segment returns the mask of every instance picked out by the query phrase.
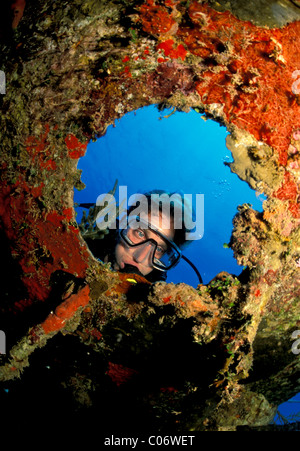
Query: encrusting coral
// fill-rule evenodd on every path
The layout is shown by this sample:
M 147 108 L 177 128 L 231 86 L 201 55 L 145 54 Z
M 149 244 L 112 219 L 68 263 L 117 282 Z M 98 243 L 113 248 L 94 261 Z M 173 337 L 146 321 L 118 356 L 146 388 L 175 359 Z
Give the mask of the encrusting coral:
M 0 198 L 1 236 L 8 266 L 2 271 L 1 324 L 11 344 L 0 368 L 1 381 L 14 393 L 16 375 L 30 385 L 45 380 L 42 365 L 53 368 L 59 389 L 52 402 L 46 391 L 36 392 L 53 411 L 71 409 L 93 415 L 102 404 L 108 422 L 118 413 L 109 411 L 113 400 L 119 403 L 123 421 L 142 417 L 159 429 L 171 427 L 175 430 L 235 430 L 239 427 L 269 424 L 278 404 L 299 391 L 299 360 L 291 351 L 291 333 L 299 328 L 299 221 L 299 178 L 300 124 L 299 79 L 300 19 L 297 6 L 285 6 L 289 15 L 285 23 L 271 26 L 244 18 L 244 11 L 228 2 L 163 0 L 99 2 L 94 0 L 61 2 L 35 0 L 22 5 L 9 33 L 1 34 L 1 68 L 6 74 L 6 94 L 1 96 L 1 189 Z M 266 194 L 263 213 L 256 212 L 248 205 L 240 206 L 234 219 L 230 245 L 238 262 L 245 267 L 240 277 L 221 272 L 208 284 L 195 289 L 184 284 L 149 283 L 142 276 L 115 273 L 108 265 L 97 261 L 87 247 L 81 234 L 87 228 L 77 225 L 73 205 L 73 187 L 83 188 L 76 162 L 85 154 L 88 141 L 102 136 L 110 124 L 127 112 L 152 104 L 188 112 L 191 108 L 225 125 L 230 133 L 227 144 L 233 155 L 231 170 L 258 192 Z M 70 358 L 76 348 L 77 358 Z M 69 404 L 63 404 L 66 394 Z

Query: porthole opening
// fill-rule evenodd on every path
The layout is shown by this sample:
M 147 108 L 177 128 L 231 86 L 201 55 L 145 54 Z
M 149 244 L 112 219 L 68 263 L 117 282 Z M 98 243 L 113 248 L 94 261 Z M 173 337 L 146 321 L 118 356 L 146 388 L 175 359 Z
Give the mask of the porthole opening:
M 198 193 L 204 196 L 204 233 L 202 238 L 194 241 L 182 252 L 198 269 L 205 284 L 214 278 L 222 270 L 238 276 L 244 268 L 237 264 L 232 251 L 228 246 L 232 230 L 232 220 L 237 211 L 237 206 L 248 203 L 257 211 L 262 211 L 263 195 L 259 195 L 229 169 L 228 163 L 233 161 L 225 142 L 228 132 L 225 127 L 193 110 L 188 113 L 165 109 L 160 111 L 155 104 L 127 114 L 108 128 L 106 134 L 94 142 L 88 144 L 86 155 L 79 160 L 78 167 L 82 172 L 81 179 L 85 186 L 80 192 L 75 188 L 74 199 L 75 205 L 95 203 L 99 195 L 110 192 L 117 181 L 116 202 L 119 187 L 126 187 L 128 198 L 138 193 L 143 193 L 157 189 L 173 192 L 179 191 L 192 196 L 194 204 Z M 195 270 L 182 258 L 180 263 L 168 271 L 167 282 L 179 283 L 183 282 L 196 287 L 199 282 Z M 76 206 L 78 224 L 82 219 L 82 207 Z

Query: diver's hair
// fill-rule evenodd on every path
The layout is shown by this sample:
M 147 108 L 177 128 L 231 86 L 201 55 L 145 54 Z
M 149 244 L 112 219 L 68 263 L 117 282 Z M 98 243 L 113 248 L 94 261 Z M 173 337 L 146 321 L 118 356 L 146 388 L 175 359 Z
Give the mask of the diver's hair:
M 175 228 L 174 232 L 175 232 L 173 241 L 180 248 L 186 247 L 189 243 L 190 245 L 190 240 L 186 240 L 186 235 L 187 229 L 184 223 L 184 214 L 189 214 L 193 219 L 194 215 L 194 211 L 191 204 L 185 199 L 183 193 L 180 191 L 174 192 L 170 192 L 163 190 L 159 189 L 155 189 L 142 194 L 147 198 L 148 204 L 148 214 L 152 213 L 151 212 L 151 200 L 153 201 L 152 195 L 156 194 L 160 196 L 165 194 L 171 198 L 170 209 L 170 217 L 174 223 L 174 212 L 176 208 L 176 212 L 181 211 L 181 220 L 182 228 Z M 128 212 L 128 216 L 136 207 L 136 205 L 129 207 Z M 161 214 L 163 206 L 161 201 L 158 203 L 159 211 Z M 177 201 L 177 205 L 174 205 L 174 198 L 176 202 Z M 185 213 L 183 212 L 188 209 Z M 138 202 L 138 196 L 137 199 Z M 178 203 L 179 201 L 180 205 Z

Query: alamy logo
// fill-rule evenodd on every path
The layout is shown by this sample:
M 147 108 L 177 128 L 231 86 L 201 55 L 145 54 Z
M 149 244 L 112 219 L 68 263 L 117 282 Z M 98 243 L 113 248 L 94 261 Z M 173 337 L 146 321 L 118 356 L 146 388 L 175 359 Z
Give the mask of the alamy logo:
M 6 337 L 5 333 L 1 330 L 0 331 L 0 354 L 6 354 Z
M 0 70 L 0 94 L 5 95 L 6 93 L 6 79 L 4 71 Z
M 295 80 L 292 85 L 292 91 L 295 95 L 299 95 L 300 93 L 300 70 L 295 70 L 292 74 L 292 79 Z
M 291 336 L 292 339 L 295 340 L 293 344 L 291 349 L 293 354 L 297 355 L 300 354 L 300 330 L 297 330 L 293 332 Z
M 186 240 L 198 240 L 202 238 L 204 234 L 204 194 L 196 194 L 196 207 L 192 208 L 193 195 L 174 193 L 170 195 L 166 193 L 160 194 L 151 194 L 150 199 L 143 194 L 139 193 L 134 194 L 127 199 L 127 186 L 119 186 L 119 198 L 118 203 L 113 194 L 107 193 L 102 194 L 97 198 L 96 205 L 102 208 L 98 214 L 96 220 L 97 227 L 101 230 L 110 229 L 117 229 L 116 220 L 119 216 L 119 229 L 126 229 L 130 220 L 130 228 L 140 228 L 139 217 L 144 223 L 153 222 L 150 220 L 161 212 L 162 223 L 162 227 L 166 229 L 170 228 L 172 222 L 175 229 L 185 229 L 185 236 Z M 171 205 L 173 209 L 172 218 L 171 215 Z M 130 207 L 130 212 L 128 215 L 128 207 Z

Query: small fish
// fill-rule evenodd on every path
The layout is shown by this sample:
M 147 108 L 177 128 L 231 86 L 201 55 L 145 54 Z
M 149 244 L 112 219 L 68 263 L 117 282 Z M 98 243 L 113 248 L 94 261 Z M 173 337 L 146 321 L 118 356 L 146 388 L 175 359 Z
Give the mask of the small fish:
M 75 203 L 75 207 L 78 207 L 87 208 L 87 209 L 92 207 L 96 204 L 94 203 Z
M 253 204 L 248 203 L 244 203 L 244 204 L 238 206 L 237 209 L 238 211 L 242 213 L 243 212 L 247 210 L 251 209 L 252 205 Z
M 126 281 L 136 284 L 137 284 L 137 281 L 134 279 L 129 278 L 127 279 L 126 280 Z
M 119 214 L 120 209 L 122 209 L 125 201 L 124 199 L 120 206 L 117 206 L 115 200 L 112 201 L 112 196 L 114 196 L 118 184 L 118 180 L 116 180 L 113 189 L 108 193 L 102 195 L 101 201 L 101 205 L 97 205 L 98 199 L 96 203 L 85 203 L 75 204 L 75 207 L 89 208 L 88 215 L 84 210 L 82 217 L 80 225 L 79 223 L 79 228 L 84 239 L 102 239 L 109 231 L 108 229 L 116 227 L 115 222 Z M 107 207 L 104 207 L 106 201 Z M 104 219 L 108 219 L 105 222 Z

